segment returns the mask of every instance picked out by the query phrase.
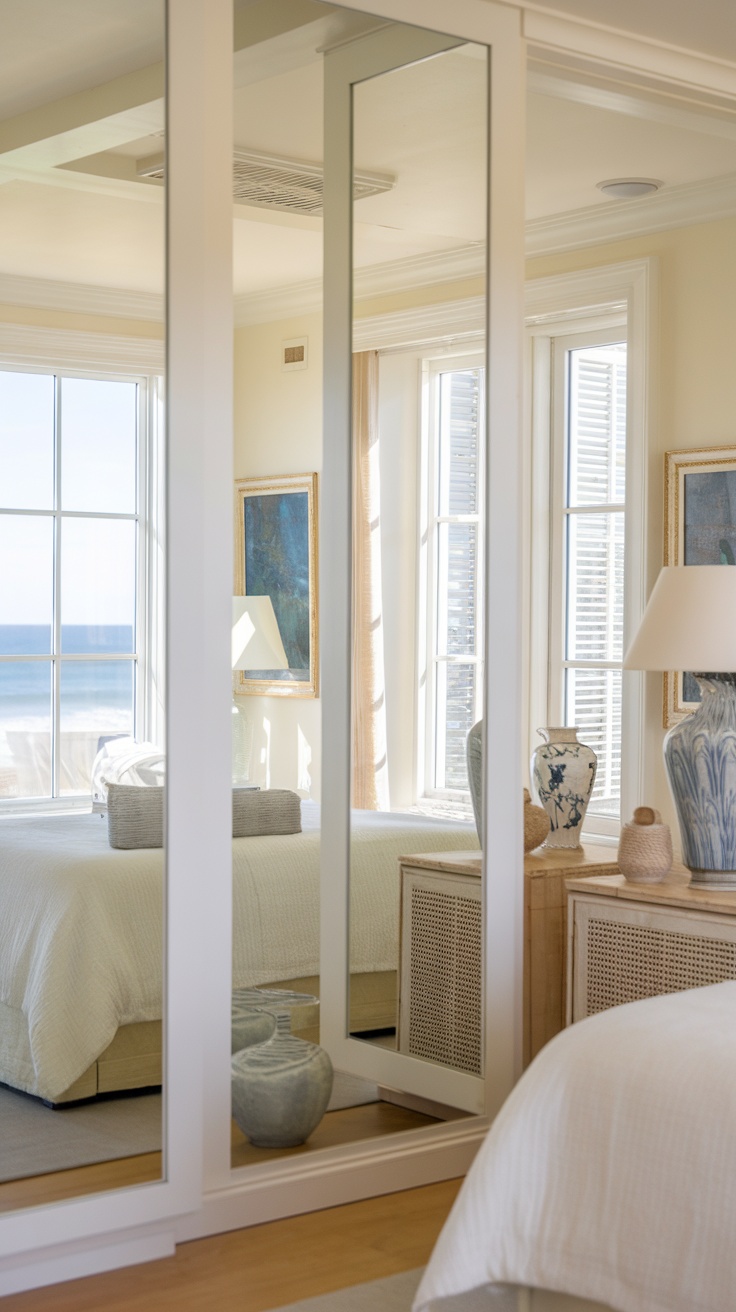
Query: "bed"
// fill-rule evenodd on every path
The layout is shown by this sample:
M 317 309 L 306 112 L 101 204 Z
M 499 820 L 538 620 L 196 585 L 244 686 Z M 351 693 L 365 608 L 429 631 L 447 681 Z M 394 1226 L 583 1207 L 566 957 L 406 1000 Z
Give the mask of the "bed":
M 56 1104 L 112 1091 L 161 1083 L 162 851 L 149 849 L 126 851 L 110 849 L 105 818 L 93 814 L 5 819 L 0 830 L 0 1081 Z M 319 988 L 319 810 L 305 803 L 300 834 L 233 839 L 234 924 L 233 987 L 282 983 L 309 992 Z M 477 849 L 477 836 L 471 824 L 376 812 L 354 813 L 351 964 L 353 969 L 351 1026 L 358 1030 L 385 1028 L 395 1024 L 398 939 L 398 857 L 412 851 Z
M 728 1312 L 736 1306 L 736 1042 L 736 982 L 728 982 L 617 1007 L 573 1025 L 549 1043 L 531 1065 L 502 1109 L 475 1161 L 439 1239 L 416 1296 L 413 1312 L 522 1312 L 611 1312 Z

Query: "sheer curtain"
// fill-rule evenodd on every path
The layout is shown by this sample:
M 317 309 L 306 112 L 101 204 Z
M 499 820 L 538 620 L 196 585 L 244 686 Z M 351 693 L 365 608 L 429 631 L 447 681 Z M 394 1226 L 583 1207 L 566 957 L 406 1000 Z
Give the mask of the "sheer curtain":
M 352 803 L 355 808 L 385 810 L 389 809 L 381 576 L 379 437 L 378 418 L 378 354 L 373 351 L 353 354 L 353 692 L 352 696 L 353 760 Z

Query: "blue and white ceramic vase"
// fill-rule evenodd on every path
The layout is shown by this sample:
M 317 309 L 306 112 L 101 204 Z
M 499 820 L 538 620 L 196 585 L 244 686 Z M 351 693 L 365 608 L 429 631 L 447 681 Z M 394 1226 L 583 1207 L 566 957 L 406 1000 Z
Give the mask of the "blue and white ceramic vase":
M 670 729 L 664 741 L 665 763 L 679 821 L 683 862 L 692 871 L 692 883 L 736 888 L 736 674 L 696 674 L 703 698 L 697 710 Z
M 579 848 L 582 825 L 595 782 L 597 759 L 592 749 L 586 745 L 578 742 L 576 727 L 546 727 L 537 731 L 546 741 L 533 752 L 531 767 L 533 783 L 540 802 L 550 819 L 550 832 L 544 843 L 545 848 Z

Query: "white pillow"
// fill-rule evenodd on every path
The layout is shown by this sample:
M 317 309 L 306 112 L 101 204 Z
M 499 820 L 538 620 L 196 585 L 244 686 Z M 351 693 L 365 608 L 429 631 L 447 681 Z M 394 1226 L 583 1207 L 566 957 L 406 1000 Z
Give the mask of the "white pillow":
M 131 737 L 120 737 L 108 741 L 101 747 L 93 763 L 91 777 L 91 784 L 94 812 L 104 813 L 107 808 L 107 788 L 109 783 L 120 783 L 143 786 L 162 786 L 165 781 L 165 755 L 156 745 L 146 742 L 138 743 Z

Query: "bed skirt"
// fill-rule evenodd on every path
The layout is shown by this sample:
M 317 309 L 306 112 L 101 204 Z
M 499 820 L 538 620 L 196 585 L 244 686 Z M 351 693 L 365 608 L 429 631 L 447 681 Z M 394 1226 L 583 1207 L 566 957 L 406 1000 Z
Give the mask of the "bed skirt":
M 98 1095 L 159 1086 L 162 1082 L 162 1021 L 148 1021 L 122 1026 L 106 1049 L 68 1089 L 54 1099 L 53 1106 L 88 1099 Z M 357 1033 L 395 1028 L 397 1016 L 397 972 L 385 971 L 351 976 L 350 999 L 351 1030 Z M 33 1094 L 35 1081 L 25 1018 L 21 1012 L 0 1004 L 0 1081 Z M 319 1007 L 303 1008 L 294 1027 L 296 1032 L 313 1041 L 318 1041 L 319 1025 Z M 319 976 L 284 981 L 275 981 L 261 987 L 286 988 L 319 996 Z M 20 1061 L 27 1077 L 22 1082 L 2 1077 L 9 1065 L 2 1058 L 13 1053 L 12 1069 L 17 1070 Z

